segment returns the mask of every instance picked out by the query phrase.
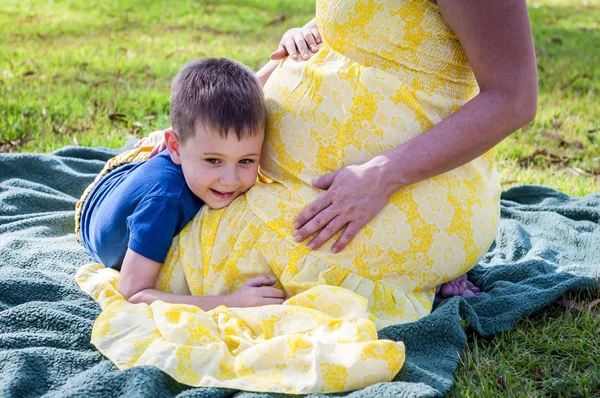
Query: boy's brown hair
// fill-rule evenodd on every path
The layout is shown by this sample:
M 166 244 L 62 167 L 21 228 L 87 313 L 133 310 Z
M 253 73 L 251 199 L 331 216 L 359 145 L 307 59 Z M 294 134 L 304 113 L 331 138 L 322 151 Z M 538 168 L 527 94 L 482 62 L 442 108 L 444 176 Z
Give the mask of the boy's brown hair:
M 225 139 L 232 129 L 239 140 L 245 137 L 254 136 L 264 130 L 267 114 L 263 93 L 258 81 L 250 69 L 238 62 L 222 58 L 207 58 L 188 62 L 179 72 L 172 83 L 170 116 L 172 126 L 182 143 L 195 135 L 197 126 L 216 132 Z

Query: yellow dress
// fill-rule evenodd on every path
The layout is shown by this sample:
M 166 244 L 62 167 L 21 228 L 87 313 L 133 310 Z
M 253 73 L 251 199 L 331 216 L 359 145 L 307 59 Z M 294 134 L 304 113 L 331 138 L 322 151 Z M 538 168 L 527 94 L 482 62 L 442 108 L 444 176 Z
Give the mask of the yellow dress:
M 78 284 L 101 304 L 103 311 L 93 327 L 92 343 L 122 369 L 137 365 L 155 365 L 181 382 L 198 386 L 219 386 L 246 390 L 296 393 L 348 391 L 393 378 L 404 362 L 404 346 L 398 342 L 376 340 L 376 330 L 393 324 L 416 321 L 431 312 L 435 287 L 468 271 L 484 255 L 493 240 L 499 216 L 500 185 L 491 152 L 455 170 L 397 191 L 380 214 L 368 223 L 345 250 L 335 255 L 330 252 L 332 241 L 314 252 L 293 240 L 292 221 L 319 193 L 309 181 L 341 167 L 367 160 L 424 132 L 472 99 L 478 89 L 464 50 L 434 4 L 421 0 L 317 0 L 317 22 L 324 40 L 319 52 L 306 62 L 282 61 L 264 88 L 270 114 L 260 171 L 273 182 L 260 182 L 224 210 L 203 209 L 174 241 L 159 277 L 157 289 L 186 294 L 217 295 L 233 292 L 248 279 L 260 275 L 274 275 L 291 298 L 283 305 L 254 308 L 219 308 L 206 312 L 193 307 L 156 302 L 151 305 L 127 303 L 115 289 L 119 273 L 96 264 L 82 267 L 77 274 Z

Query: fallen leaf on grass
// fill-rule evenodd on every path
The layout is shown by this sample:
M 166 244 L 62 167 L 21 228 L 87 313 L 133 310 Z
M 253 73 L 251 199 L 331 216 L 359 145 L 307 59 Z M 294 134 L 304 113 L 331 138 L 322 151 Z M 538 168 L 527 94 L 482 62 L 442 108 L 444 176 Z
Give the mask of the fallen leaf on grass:
M 523 167 L 527 167 L 534 163 L 535 158 L 539 156 L 544 156 L 552 164 L 558 164 L 567 165 L 570 159 L 567 157 L 554 154 L 546 150 L 535 150 L 531 155 L 524 157 L 520 158 L 518 162 Z
M 187 26 L 183 25 L 173 25 L 169 26 L 165 26 L 163 29 L 165 32 L 170 33 L 176 31 L 182 30 L 187 28 Z
M 584 176 L 588 176 L 592 175 L 592 174 L 582 169 L 575 166 L 570 166 L 566 168 L 566 170 L 576 175 Z
M 561 87 L 562 90 L 564 90 L 571 86 L 575 81 L 581 78 L 582 79 L 591 79 L 591 76 L 586 74 L 578 74 Z
M 570 300 L 559 300 L 554 303 L 557 304 L 567 309 L 574 310 L 581 312 L 589 312 L 600 303 L 600 299 L 597 299 L 588 304 L 584 306 L 574 301 Z
M 559 146 L 562 147 L 568 147 L 572 146 L 577 148 L 579 149 L 583 149 L 584 147 L 582 143 L 578 141 L 572 141 L 570 142 L 565 140 L 559 135 L 555 133 L 543 132 L 542 135 L 548 138 L 550 138 L 559 142 Z
M 583 312 L 587 312 L 587 309 L 583 306 L 576 302 L 571 300 L 559 300 L 555 302 L 555 303 L 567 309 L 577 310 L 578 311 Z
M 108 83 L 110 81 L 106 80 L 101 80 L 96 82 L 91 85 L 93 87 L 97 87 L 102 84 Z
M 561 136 L 555 133 L 543 132 L 542 135 L 543 136 L 556 140 L 560 142 L 564 142 L 564 141 Z
M 122 122 L 126 121 L 127 117 L 125 114 L 119 113 L 112 113 L 108 115 L 108 117 L 111 121 Z
M 20 139 L 1 142 L 0 143 L 0 153 L 4 152 L 13 151 L 31 141 L 35 139 L 34 138 L 28 137 Z
M 268 22 L 264 25 L 265 27 L 276 26 L 281 24 L 287 20 L 288 16 L 284 14 Z
M 214 35 L 225 35 L 238 33 L 240 32 L 227 32 L 208 25 L 204 25 L 200 27 L 199 26 L 198 30 L 203 31 L 205 31 Z
M 82 83 L 86 85 L 90 85 L 92 87 L 97 87 L 102 84 L 108 83 L 110 81 L 106 80 L 101 80 L 93 83 L 85 79 L 81 78 L 75 78 L 74 80 L 78 82 Z
M 597 299 L 593 301 L 587 305 L 587 308 L 591 309 L 598 305 L 599 303 L 600 305 L 600 299 Z

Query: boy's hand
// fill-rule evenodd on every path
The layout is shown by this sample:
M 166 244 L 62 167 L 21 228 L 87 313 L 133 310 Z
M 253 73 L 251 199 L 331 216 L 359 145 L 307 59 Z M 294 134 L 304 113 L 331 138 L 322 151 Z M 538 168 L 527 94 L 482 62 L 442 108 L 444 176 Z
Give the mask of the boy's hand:
M 286 293 L 283 291 L 273 287 L 277 281 L 273 278 L 265 276 L 260 276 L 249 280 L 244 284 L 238 288 L 236 292 L 230 295 L 230 301 L 227 306 L 234 307 L 253 307 L 267 305 L 273 305 L 282 304 L 286 298 Z
M 294 28 L 285 32 L 279 44 L 279 48 L 271 54 L 270 58 L 274 60 L 279 60 L 289 55 L 295 60 L 299 60 L 299 54 L 303 60 L 308 60 L 312 54 L 318 52 L 318 45 L 322 43 L 322 39 L 320 34 L 318 28 L 304 28 Z
M 155 146 L 149 156 L 149 158 L 153 158 L 152 157 L 166 149 L 166 145 L 164 139 L 164 134 L 165 130 L 159 130 L 151 133 L 146 137 L 139 140 L 134 146 L 135 149 L 141 146 Z

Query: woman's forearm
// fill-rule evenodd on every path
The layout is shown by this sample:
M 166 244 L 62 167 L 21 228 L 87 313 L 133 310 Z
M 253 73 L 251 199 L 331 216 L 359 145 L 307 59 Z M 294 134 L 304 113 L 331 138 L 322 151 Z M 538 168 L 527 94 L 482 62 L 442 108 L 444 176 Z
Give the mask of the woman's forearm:
M 537 105 L 537 90 L 534 86 L 530 91 L 522 87 L 514 90 L 491 89 L 484 90 L 463 107 L 426 132 L 408 142 L 377 156 L 373 161 L 381 167 L 385 175 L 384 184 L 394 192 L 404 187 L 446 172 L 472 161 L 491 149 L 510 134 L 523 126 L 534 118 Z
M 153 289 L 144 289 L 131 296 L 128 300 L 131 303 L 143 303 L 150 304 L 158 300 L 175 304 L 184 304 L 193 305 L 200 308 L 205 311 L 211 310 L 221 305 L 231 306 L 231 296 L 203 296 L 181 295 L 173 294 Z

